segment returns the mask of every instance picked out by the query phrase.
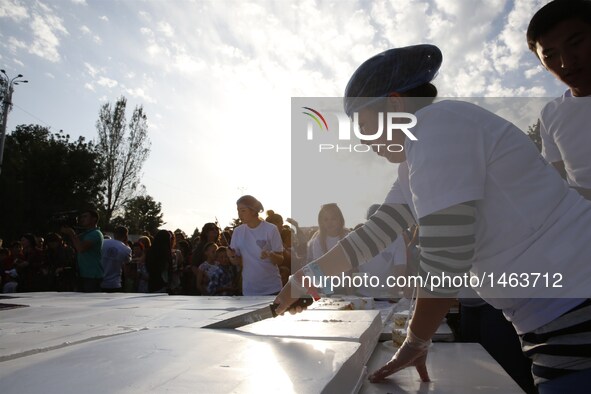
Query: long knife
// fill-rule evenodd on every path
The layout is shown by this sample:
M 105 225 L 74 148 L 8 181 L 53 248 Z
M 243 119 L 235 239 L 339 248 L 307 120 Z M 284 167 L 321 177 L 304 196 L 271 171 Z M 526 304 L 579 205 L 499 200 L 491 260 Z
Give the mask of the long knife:
M 274 303 L 262 308 L 237 316 L 220 321 L 205 326 L 202 328 L 213 328 L 218 329 L 222 328 L 229 329 L 233 329 L 269 318 L 273 318 L 277 316 L 275 310 L 280 305 Z M 315 300 L 310 296 L 305 296 L 300 298 L 289 307 L 291 308 L 299 306 L 304 308 L 312 304 Z

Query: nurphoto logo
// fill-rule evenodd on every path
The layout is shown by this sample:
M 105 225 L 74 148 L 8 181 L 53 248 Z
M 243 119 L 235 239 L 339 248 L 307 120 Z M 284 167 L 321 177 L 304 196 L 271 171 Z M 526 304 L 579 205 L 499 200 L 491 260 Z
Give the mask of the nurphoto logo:
M 381 112 L 377 113 L 378 119 L 378 128 L 374 134 L 363 134 L 359 128 L 358 113 L 353 113 L 352 120 L 343 113 L 330 111 L 325 113 L 337 121 L 337 136 L 339 142 L 350 142 L 348 143 L 318 143 L 318 152 L 330 151 L 337 152 L 361 153 L 368 152 L 373 150 L 378 152 L 383 149 L 389 152 L 400 152 L 404 150 L 403 145 L 394 143 L 370 143 L 383 137 L 385 132 L 386 142 L 392 141 L 392 135 L 394 130 L 401 130 L 410 140 L 415 141 L 417 140 L 416 136 L 409 130 L 417 124 L 417 119 L 414 114 L 403 112 L 389 112 L 385 114 Z M 314 141 L 315 129 L 325 133 L 330 132 L 329 125 L 327 121 L 327 116 L 323 115 L 321 112 L 310 107 L 302 107 L 305 111 L 302 113 L 309 117 L 307 124 L 307 140 Z M 356 144 L 350 143 L 352 136 L 351 129 L 355 137 L 364 142 Z

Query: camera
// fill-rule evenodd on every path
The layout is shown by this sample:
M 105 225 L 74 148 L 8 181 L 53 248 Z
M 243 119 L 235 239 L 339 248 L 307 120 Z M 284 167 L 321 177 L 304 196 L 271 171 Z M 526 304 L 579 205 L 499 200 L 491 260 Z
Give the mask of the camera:
M 79 228 L 77 219 L 79 211 L 75 210 L 67 211 L 56 212 L 51 215 L 49 219 L 49 224 L 57 228 L 65 227 L 69 227 L 75 229 Z

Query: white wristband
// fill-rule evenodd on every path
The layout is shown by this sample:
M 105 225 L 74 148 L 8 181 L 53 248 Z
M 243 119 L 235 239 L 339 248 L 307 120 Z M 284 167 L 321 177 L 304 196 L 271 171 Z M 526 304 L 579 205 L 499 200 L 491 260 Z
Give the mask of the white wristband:
M 405 341 L 407 345 L 413 348 L 422 350 L 426 349 L 430 346 L 431 342 L 431 339 L 427 340 L 424 340 L 418 337 L 411 331 L 410 326 L 408 329 L 407 336 Z

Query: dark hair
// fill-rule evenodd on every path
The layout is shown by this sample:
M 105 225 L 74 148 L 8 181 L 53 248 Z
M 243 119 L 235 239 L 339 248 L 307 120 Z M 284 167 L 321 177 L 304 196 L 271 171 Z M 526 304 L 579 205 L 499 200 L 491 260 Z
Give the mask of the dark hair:
M 430 83 L 426 83 L 405 91 L 402 95 L 409 97 L 431 98 L 431 103 L 435 97 L 437 97 L 438 92 L 436 87 Z
M 202 262 L 203 262 L 207 261 L 206 257 L 206 253 L 209 248 L 214 247 L 216 247 L 215 248 L 217 252 L 217 244 L 214 242 L 209 242 L 204 245 L 202 252 Z M 214 257 L 213 257 L 215 260 L 215 253 L 214 251 Z
M 91 217 L 93 217 L 98 223 L 100 216 L 97 210 L 93 207 L 86 207 L 80 210 L 79 210 L 78 214 L 79 216 L 85 213 L 89 213 Z
M 210 222 L 203 225 L 200 235 L 201 238 L 199 239 L 207 239 L 207 233 L 212 230 L 216 230 L 219 236 L 220 231 L 219 227 L 214 223 Z
M 280 228 L 283 224 L 283 217 L 279 214 L 276 213 L 272 210 L 267 210 L 267 216 L 265 220 L 268 222 L 273 224 Z
M 37 243 L 34 235 L 30 233 L 26 233 L 21 236 L 21 238 L 26 238 L 29 243 L 31 247 L 35 248 L 37 245 Z
M 236 205 L 241 204 L 242 204 L 246 206 L 250 209 L 258 213 L 260 213 L 264 211 L 263 204 L 254 197 L 250 195 L 245 195 L 241 197 L 236 201 Z
M 586 23 L 591 24 L 591 1 L 585 0 L 555 0 L 548 3 L 534 14 L 527 28 L 526 37 L 529 49 L 537 55 L 536 48 L 537 41 L 541 35 L 545 34 L 558 24 L 566 20 L 577 18 Z
M 322 217 L 326 214 L 334 214 L 338 219 L 341 230 L 338 236 L 341 240 L 348 232 L 345 228 L 345 220 L 343 214 L 341 210 L 336 203 L 329 203 L 321 206 L 318 215 L 318 236 L 322 251 L 324 253 L 328 252 L 327 241 L 327 236 L 326 230 L 323 226 L 321 221 Z
M 212 246 L 216 246 L 216 250 L 217 248 L 217 244 L 214 242 L 209 242 L 207 243 L 206 243 L 203 250 L 204 252 L 209 248 Z
M 150 292 L 158 290 L 163 287 L 168 285 L 162 276 L 163 272 L 167 272 L 170 279 L 172 264 L 172 243 L 170 231 L 165 230 L 159 230 L 156 234 L 153 242 L 146 254 L 146 268 L 149 274 L 149 290 Z
M 117 238 L 126 238 L 128 235 L 128 229 L 124 226 L 117 226 L 114 230 L 114 237 Z
M 204 261 L 204 252 L 208 246 L 208 245 L 213 243 L 217 245 L 219 241 L 219 237 L 220 233 L 219 227 L 214 223 L 206 223 L 203 227 L 197 244 L 193 250 L 191 258 L 191 264 L 198 266 Z M 207 234 L 210 230 L 216 230 L 218 235 L 214 242 L 208 241 Z
M 62 241 L 62 237 L 58 234 L 54 232 L 50 233 L 49 232 L 46 236 L 46 241 L 47 243 L 52 242 L 60 242 Z

